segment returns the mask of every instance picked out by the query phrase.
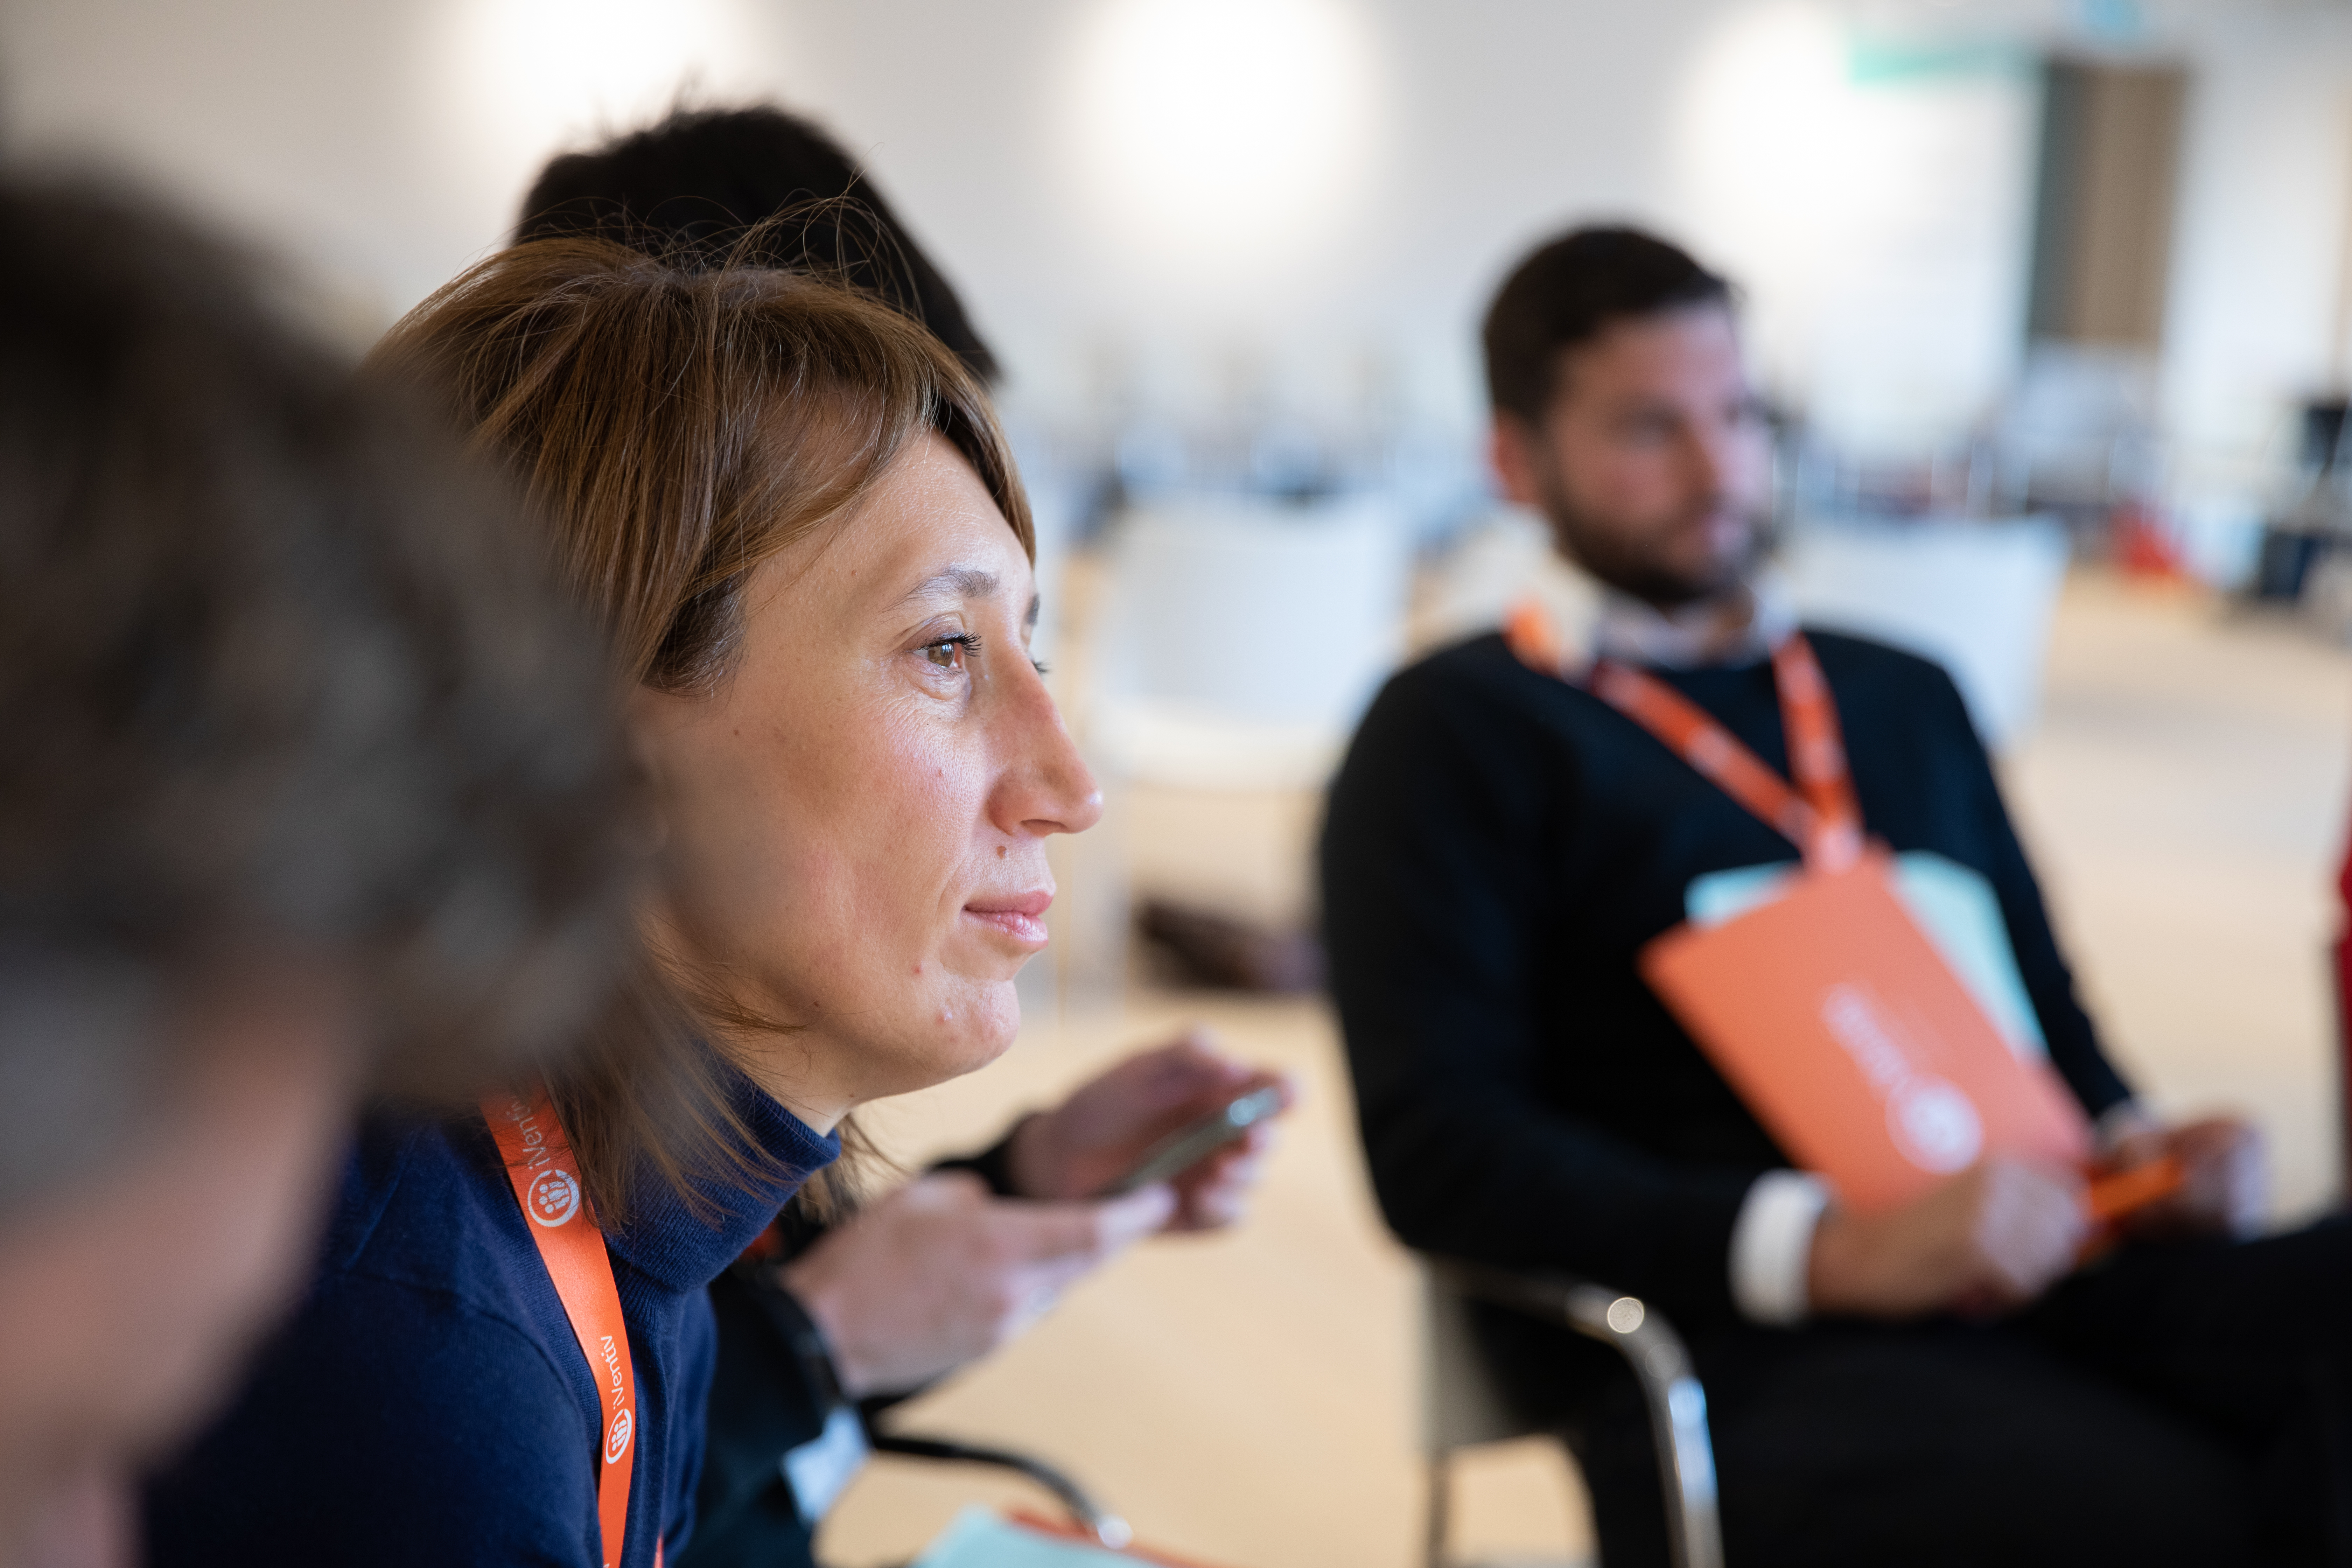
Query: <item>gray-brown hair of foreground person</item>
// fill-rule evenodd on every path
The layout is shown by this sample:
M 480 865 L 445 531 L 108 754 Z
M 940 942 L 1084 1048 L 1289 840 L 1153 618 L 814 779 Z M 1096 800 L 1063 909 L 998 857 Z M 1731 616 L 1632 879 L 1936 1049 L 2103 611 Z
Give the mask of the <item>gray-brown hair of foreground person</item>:
M 522 243 L 476 266 L 417 308 L 379 344 L 373 363 L 437 395 L 523 489 L 551 536 L 558 574 L 607 635 L 621 676 L 667 693 L 710 692 L 727 679 L 741 624 L 743 585 L 761 561 L 848 516 L 909 444 L 934 431 L 965 457 L 1033 560 L 1032 515 L 985 390 L 964 365 L 921 326 L 870 298 L 812 275 L 752 267 L 676 263 L 603 239 L 579 237 Z M 700 1056 L 677 1045 L 692 1013 L 731 1028 L 768 1032 L 786 1026 L 751 1014 L 711 976 L 688 976 L 649 953 L 629 1002 L 550 1085 L 601 1217 L 626 1216 L 632 1180 L 650 1167 L 694 1202 L 688 1177 L 754 1169 L 749 1143 L 708 1079 L 688 1078 Z M 668 1049 L 646 1049 L 647 1036 L 669 1037 Z
M 407 414 L 280 321 L 263 299 L 280 290 L 247 259 L 131 199 L 18 179 L 0 181 L 0 1215 L 104 1160 L 136 1131 L 139 1108 L 173 1092 L 175 1033 L 157 1026 L 179 991 L 224 961 L 329 962 L 357 979 L 373 1038 L 375 1087 L 402 1093 L 468 1097 L 518 1058 L 574 1029 L 626 927 L 636 859 L 622 839 L 632 786 L 596 643 L 549 585 L 509 491 L 431 420 Z

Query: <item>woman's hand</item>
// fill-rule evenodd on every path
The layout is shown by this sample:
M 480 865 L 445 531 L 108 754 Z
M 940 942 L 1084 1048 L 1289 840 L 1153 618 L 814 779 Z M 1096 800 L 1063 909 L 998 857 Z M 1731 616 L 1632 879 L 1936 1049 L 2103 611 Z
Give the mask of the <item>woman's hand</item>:
M 1014 1131 L 1008 1164 L 1020 1200 L 995 1199 L 967 1173 L 931 1174 L 868 1206 L 780 1271 L 782 1282 L 803 1305 L 827 1341 L 845 1391 L 852 1396 L 911 1389 L 1003 1346 L 1053 1310 L 1064 1289 L 1141 1237 L 1162 1229 L 1206 1229 L 1238 1218 L 1272 1135 L 1265 1122 L 1175 1178 L 1112 1200 L 1092 1196 L 1129 1170 L 1161 1139 L 1258 1087 L 1275 1087 L 1286 1110 L 1295 1097 L 1288 1079 L 1232 1062 L 1196 1033 L 1123 1061 L 1082 1087 L 1055 1110 L 1030 1116 Z
M 969 1173 L 928 1174 L 866 1208 L 779 1271 L 782 1283 L 799 1300 L 825 1339 L 844 1392 L 851 1397 L 910 1390 L 1003 1346 L 1048 1314 L 1068 1286 L 1168 1220 L 1176 1201 L 1164 1184 L 1099 1203 L 1038 1203 L 996 1199 Z
M 1255 1069 L 1218 1053 L 1206 1031 L 1193 1030 L 1168 1045 L 1131 1057 L 1083 1086 L 1056 1109 L 1028 1117 L 1014 1131 L 1008 1166 L 1013 1184 L 1024 1195 L 1046 1200 L 1068 1200 L 1091 1196 L 1129 1172 L 1161 1140 L 1259 1087 L 1276 1088 L 1285 1111 L 1296 1100 L 1296 1088 L 1287 1075 Z M 1243 1136 L 1171 1180 L 1177 1202 L 1166 1226 L 1172 1231 L 1219 1227 L 1240 1218 L 1275 1133 L 1268 1117 L 1253 1124 Z

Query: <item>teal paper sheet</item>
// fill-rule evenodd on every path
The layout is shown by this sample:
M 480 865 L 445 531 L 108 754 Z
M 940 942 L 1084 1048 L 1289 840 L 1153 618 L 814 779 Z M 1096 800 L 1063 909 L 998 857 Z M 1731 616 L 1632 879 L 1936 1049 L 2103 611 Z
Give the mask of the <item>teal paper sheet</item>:
M 1910 851 L 1894 856 L 1894 887 L 1909 913 L 2018 1056 L 2025 1059 L 2046 1058 L 2047 1044 L 2024 987 L 1994 891 L 1981 874 L 1932 852 Z M 1783 896 L 1798 873 L 1796 862 L 1781 862 L 1709 874 L 1694 879 L 1685 891 L 1685 912 L 1694 926 L 1717 925 Z
M 1080 1542 L 1057 1541 L 1010 1525 L 982 1507 L 966 1507 L 916 1562 L 912 1568 L 1135 1568 L 1135 1560 Z

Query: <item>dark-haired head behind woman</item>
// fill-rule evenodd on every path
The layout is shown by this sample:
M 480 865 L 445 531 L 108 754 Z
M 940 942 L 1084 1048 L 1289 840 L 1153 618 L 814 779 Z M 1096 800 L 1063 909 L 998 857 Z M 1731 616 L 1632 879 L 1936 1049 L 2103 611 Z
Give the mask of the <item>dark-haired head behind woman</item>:
M 803 276 L 751 268 L 695 270 L 584 237 L 523 244 L 471 270 L 399 325 L 378 353 L 381 371 L 426 386 L 519 481 L 544 524 L 559 575 L 605 630 L 650 789 L 660 872 L 642 909 L 643 971 L 588 1047 L 548 1081 L 611 1255 L 639 1386 L 625 1563 L 647 1564 L 688 1530 L 713 1346 L 705 1287 L 836 1147 L 834 1129 L 856 1104 L 937 1082 L 992 1059 L 1018 1025 L 1013 974 L 1043 943 L 1046 837 L 1091 825 L 1099 797 L 1024 649 L 1035 612 L 1027 508 L 980 384 L 923 329 L 866 298 Z M 481 1121 L 373 1124 L 306 1310 L 236 1414 L 155 1490 L 150 1519 L 156 1563 L 597 1562 L 601 1397 Z
M 591 151 L 551 159 L 523 199 L 517 240 L 597 235 L 702 266 L 730 258 L 827 273 L 920 321 L 982 380 L 995 381 L 1001 367 L 971 323 L 959 297 L 847 151 L 810 120 L 768 105 L 676 110 L 659 122 Z

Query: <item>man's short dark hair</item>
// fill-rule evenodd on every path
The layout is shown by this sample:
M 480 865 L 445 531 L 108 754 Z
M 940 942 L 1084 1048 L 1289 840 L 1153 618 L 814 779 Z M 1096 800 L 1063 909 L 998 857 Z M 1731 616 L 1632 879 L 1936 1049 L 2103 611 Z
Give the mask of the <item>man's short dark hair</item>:
M 730 259 L 786 268 L 820 270 L 876 296 L 923 323 L 985 382 L 998 378 L 998 362 L 971 323 L 960 300 L 849 154 L 817 125 L 772 106 L 676 110 L 656 124 L 590 150 L 551 160 L 525 197 L 516 236 L 519 242 L 561 235 L 596 234 L 675 258 L 698 257 L 712 265 Z
M 1537 424 L 1554 395 L 1562 352 L 1594 341 L 1610 324 L 1700 305 L 1731 303 L 1732 286 L 1680 248 L 1643 230 L 1626 226 L 1597 226 L 1578 229 L 1540 246 L 1513 270 L 1494 300 L 1483 326 L 1483 342 L 1490 402 L 1495 410 Z
M 0 1212 L 107 1152 L 180 1070 L 170 998 L 221 960 L 331 963 L 358 979 L 380 1087 L 467 1095 L 574 1020 L 625 934 L 635 860 L 622 842 L 628 781 L 604 656 L 559 600 L 507 494 L 437 422 L 410 415 L 279 318 L 258 268 L 207 237 L 130 198 L 8 177 L 0 184 Z

